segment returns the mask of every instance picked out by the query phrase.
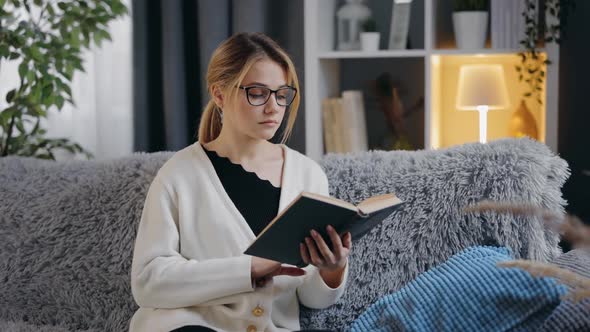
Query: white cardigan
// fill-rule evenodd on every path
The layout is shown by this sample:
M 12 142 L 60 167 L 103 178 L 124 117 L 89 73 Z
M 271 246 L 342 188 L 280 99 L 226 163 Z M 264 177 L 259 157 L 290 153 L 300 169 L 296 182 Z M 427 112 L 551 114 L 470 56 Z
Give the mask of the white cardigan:
M 211 162 L 200 144 L 197 142 L 177 152 L 162 166 L 149 188 L 136 238 L 131 275 L 132 294 L 140 307 L 131 320 L 130 331 L 148 331 L 167 332 L 185 325 L 203 325 L 218 331 L 287 331 L 300 329 L 298 300 L 305 306 L 318 309 L 325 308 L 335 303 L 343 293 L 348 273 L 347 266 L 343 283 L 335 290 L 326 285 L 314 266 L 306 267 L 306 275 L 301 277 L 279 276 L 262 288 L 253 288 L 251 281 L 251 256 L 242 254 L 256 237 L 224 189 Z M 328 180 L 318 163 L 282 144 L 285 154 L 278 214 L 303 190 L 328 195 Z

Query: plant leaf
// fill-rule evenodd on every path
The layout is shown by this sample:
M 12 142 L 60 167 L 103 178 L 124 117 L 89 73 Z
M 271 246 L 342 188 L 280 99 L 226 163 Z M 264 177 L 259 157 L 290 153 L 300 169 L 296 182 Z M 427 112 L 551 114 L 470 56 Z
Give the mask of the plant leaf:
M 11 90 L 7 93 L 6 98 L 7 103 L 11 104 L 13 100 L 16 93 L 16 89 L 13 89 Z
M 23 80 L 25 77 L 28 71 L 28 63 L 24 62 L 23 62 L 19 65 L 18 70 L 18 72 L 21 80 Z

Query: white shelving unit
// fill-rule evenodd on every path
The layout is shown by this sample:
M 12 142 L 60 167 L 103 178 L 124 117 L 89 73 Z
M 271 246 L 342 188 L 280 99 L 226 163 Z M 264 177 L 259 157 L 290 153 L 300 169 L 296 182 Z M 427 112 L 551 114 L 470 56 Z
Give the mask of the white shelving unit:
M 336 11 L 341 2 L 334 0 L 305 0 L 304 10 L 305 74 L 304 90 L 306 137 L 306 154 L 317 161 L 324 153 L 321 103 L 324 98 L 339 96 L 342 90 L 354 88 L 362 89 L 362 81 L 367 80 L 366 75 L 380 71 L 394 71 L 397 79 L 408 80 L 407 85 L 415 96 L 424 96 L 423 131 L 423 149 L 434 149 L 459 143 L 452 132 L 464 131 L 471 137 L 465 141 L 477 141 L 477 115 L 474 111 L 473 128 L 452 129 L 453 110 L 449 108 L 450 96 L 457 90 L 452 85 L 454 67 L 462 63 L 504 61 L 507 80 L 511 79 L 517 59 L 518 49 L 486 49 L 465 51 L 456 49 L 447 42 L 454 37 L 449 36 L 448 18 L 445 13 L 451 9 L 438 6 L 451 6 L 451 2 L 444 0 L 414 0 L 412 10 L 412 22 L 410 28 L 410 38 L 414 37 L 414 49 L 402 50 L 381 50 L 374 52 L 352 51 L 334 51 Z M 544 102 L 542 106 L 528 104 L 529 108 L 537 107 L 536 116 L 542 139 L 552 150 L 557 151 L 558 92 L 558 76 L 559 50 L 557 44 L 547 44 L 544 51 L 554 64 L 547 67 Z M 510 88 L 511 100 L 510 112 L 499 113 L 499 121 L 507 121 L 510 113 L 519 105 L 521 92 Z M 389 13 L 379 13 L 381 18 L 391 16 L 391 0 L 368 0 L 368 6 L 389 6 Z M 382 40 L 386 38 L 390 22 L 383 19 L 379 22 Z M 447 27 L 441 26 L 441 17 L 446 21 Z M 524 83 L 513 82 L 514 86 L 521 85 L 525 89 Z M 367 130 L 371 131 L 372 123 L 367 122 Z M 365 107 L 367 113 L 371 107 Z M 487 130 L 493 136 L 494 131 Z

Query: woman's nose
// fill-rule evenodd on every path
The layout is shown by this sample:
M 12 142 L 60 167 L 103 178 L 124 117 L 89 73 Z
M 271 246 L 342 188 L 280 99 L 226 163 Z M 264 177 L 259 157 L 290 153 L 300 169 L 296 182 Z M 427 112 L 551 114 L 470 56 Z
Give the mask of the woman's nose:
M 269 99 L 265 105 L 265 112 L 269 113 L 274 112 L 279 112 L 282 106 L 278 105 L 277 99 L 275 93 L 272 93 Z

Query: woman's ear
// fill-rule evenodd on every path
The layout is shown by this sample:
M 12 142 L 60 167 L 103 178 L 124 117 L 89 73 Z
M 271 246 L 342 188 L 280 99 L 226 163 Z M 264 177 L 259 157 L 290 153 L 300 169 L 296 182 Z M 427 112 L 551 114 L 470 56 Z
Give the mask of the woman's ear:
M 219 108 L 223 108 L 224 101 L 223 94 L 219 86 L 215 85 L 212 88 L 212 93 L 214 101 Z

